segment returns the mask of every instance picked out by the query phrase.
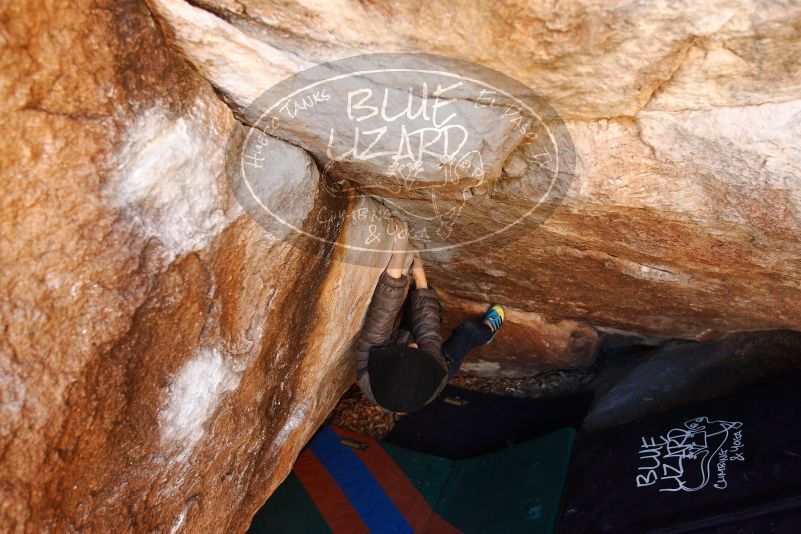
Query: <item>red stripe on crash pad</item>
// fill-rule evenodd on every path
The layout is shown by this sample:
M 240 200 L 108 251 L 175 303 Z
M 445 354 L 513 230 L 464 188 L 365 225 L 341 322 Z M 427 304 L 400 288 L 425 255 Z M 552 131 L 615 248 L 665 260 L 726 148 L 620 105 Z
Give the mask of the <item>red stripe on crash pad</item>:
M 310 450 L 306 449 L 300 455 L 295 463 L 293 470 L 307 493 L 322 515 L 328 525 L 335 534 L 348 534 L 352 533 L 363 534 L 370 534 L 368 529 L 341 489 L 332 477 Z
M 340 427 L 331 425 L 331 428 L 341 437 L 367 443 L 368 447 L 364 450 L 353 449 L 353 453 L 363 462 L 404 517 L 416 534 L 453 534 L 461 532 L 451 525 L 432 510 L 430 506 L 401 469 L 395 463 L 386 451 L 375 440 Z

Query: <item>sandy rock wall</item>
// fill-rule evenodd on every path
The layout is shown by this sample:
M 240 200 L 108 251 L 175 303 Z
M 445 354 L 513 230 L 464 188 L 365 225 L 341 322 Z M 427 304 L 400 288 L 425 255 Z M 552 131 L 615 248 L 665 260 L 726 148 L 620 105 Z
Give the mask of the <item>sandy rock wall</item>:
M 144 4 L 132 1 L 15 3 L 2 6 L 2 129 L 9 134 L 0 149 L 3 187 L 0 289 L 0 532 L 143 532 L 230 532 L 245 528 L 251 515 L 287 474 L 299 450 L 354 377 L 348 350 L 377 277 L 381 255 L 356 262 L 331 244 L 305 251 L 269 236 L 241 210 L 230 191 L 225 168 L 225 150 L 236 120 L 207 83 L 168 47 Z M 301 177 L 316 167 L 302 150 L 274 141 L 295 163 Z M 331 223 L 318 231 L 344 243 L 364 229 Z M 310 203 L 305 214 L 314 224 L 317 205 Z
M 494 377 L 498 376 L 513 377 L 529 376 L 545 369 L 586 368 L 594 363 L 600 346 L 601 336 L 595 328 L 583 323 L 567 319 L 552 321 L 535 312 L 528 312 L 506 305 L 504 333 L 493 340 L 492 344 L 475 349 L 460 367 L 461 373 L 479 376 Z M 455 298 L 444 293 L 442 301 L 444 309 L 442 329 L 445 333 L 452 331 L 463 321 L 470 321 L 482 316 L 486 309 L 484 303 Z
M 801 5 L 793 1 L 756 0 L 658 3 L 643 1 L 500 2 L 390 3 L 338 2 L 204 1 L 148 0 L 174 44 L 214 86 L 236 113 L 243 113 L 253 98 L 293 71 L 303 70 L 319 62 L 367 52 L 426 52 L 443 54 L 493 67 L 530 86 L 552 104 L 564 120 L 575 145 L 576 173 L 566 197 L 545 224 L 534 227 L 514 243 L 487 240 L 469 250 L 431 256 L 434 284 L 456 298 L 478 302 L 498 301 L 554 321 L 563 319 L 669 337 L 706 337 L 733 330 L 801 325 L 801 241 L 801 156 L 799 152 L 801 91 Z M 492 208 L 512 212 L 519 207 L 519 194 L 505 167 L 488 193 Z M 329 141 L 324 127 L 318 135 L 297 129 L 285 134 L 315 154 Z M 478 206 L 468 217 L 479 227 L 492 222 Z

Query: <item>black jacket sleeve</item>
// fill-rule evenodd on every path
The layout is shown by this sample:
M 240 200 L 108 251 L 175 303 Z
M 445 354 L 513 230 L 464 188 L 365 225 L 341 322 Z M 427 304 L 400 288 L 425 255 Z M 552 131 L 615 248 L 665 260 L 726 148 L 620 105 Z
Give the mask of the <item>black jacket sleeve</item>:
M 441 305 L 434 290 L 429 288 L 413 289 L 410 295 L 409 317 L 412 328 L 412 332 L 419 348 L 429 353 L 439 361 L 442 361 L 442 339 L 440 333 L 440 319 Z
M 366 369 L 369 352 L 372 347 L 385 345 L 389 343 L 392 336 L 395 323 L 404 301 L 408 284 L 408 277 L 404 275 L 397 279 L 391 277 L 384 271 L 379 279 L 366 314 L 365 320 L 358 339 L 356 348 L 357 356 L 357 374 Z

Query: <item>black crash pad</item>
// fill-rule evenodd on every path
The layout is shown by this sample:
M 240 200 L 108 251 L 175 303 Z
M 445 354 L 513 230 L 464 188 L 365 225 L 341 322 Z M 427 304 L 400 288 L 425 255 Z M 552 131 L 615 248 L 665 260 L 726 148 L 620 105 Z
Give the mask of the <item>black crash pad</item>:
M 703 401 L 583 436 L 577 442 L 560 531 L 569 534 L 588 532 L 751 532 L 752 525 L 762 525 L 754 532 L 780 532 L 801 514 L 801 426 L 797 423 L 801 409 L 801 373 L 772 379 L 717 399 Z

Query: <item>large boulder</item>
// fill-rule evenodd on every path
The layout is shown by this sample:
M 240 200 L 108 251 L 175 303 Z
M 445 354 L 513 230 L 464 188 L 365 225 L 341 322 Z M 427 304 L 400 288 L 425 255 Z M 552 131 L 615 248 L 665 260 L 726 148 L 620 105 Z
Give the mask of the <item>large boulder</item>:
M 546 366 L 579 366 L 591 362 L 598 342 L 594 328 L 636 331 L 643 335 L 704 338 L 739 329 L 801 327 L 801 199 L 799 195 L 801 100 L 799 5 L 765 0 L 663 3 L 618 1 L 452 3 L 386 2 L 283 2 L 264 0 L 79 0 L 69 3 L 4 3 L 0 91 L 5 141 L 0 149 L 3 189 L 0 248 L 0 531 L 239 531 L 288 471 L 304 443 L 354 378 L 351 347 L 386 255 L 386 241 L 364 250 L 374 231 L 372 218 L 389 200 L 395 213 L 431 211 L 418 190 L 403 198 L 333 196 L 319 188 L 331 178 L 361 189 L 390 182 L 380 165 L 355 162 L 327 174 L 326 147 L 335 119 L 295 120 L 268 138 L 271 175 L 256 188 L 269 209 L 288 209 L 291 232 L 259 216 L 238 188 L 243 179 L 230 161 L 254 126 L 254 101 L 276 83 L 322 62 L 374 52 L 428 52 L 495 69 L 549 101 L 574 150 L 568 177 L 544 214 L 511 238 L 484 239 L 470 247 L 429 251 L 430 279 L 446 300 L 445 327 L 478 314 L 490 300 L 509 306 L 508 341 L 468 362 L 474 372 L 518 375 Z M 464 209 L 463 226 L 440 243 L 477 233 L 527 208 L 538 189 L 538 156 L 492 110 L 470 111 L 468 93 L 460 106 L 478 134 L 467 169 L 487 169 L 465 194 L 435 172 L 423 180 L 440 188 L 440 210 Z
M 800 253 L 801 249 L 801 67 L 795 59 L 801 52 L 800 5 L 769 0 L 660 3 L 637 1 L 502 2 L 463 4 L 413 2 L 367 3 L 356 1 L 292 4 L 267 0 L 218 1 L 148 0 L 172 42 L 214 86 L 239 116 L 247 116 L 253 101 L 283 78 L 323 61 L 374 52 L 424 52 L 442 54 L 492 67 L 532 88 L 556 109 L 573 141 L 576 171 L 558 207 L 511 240 L 500 237 L 444 253 L 429 254 L 434 284 L 460 299 L 483 303 L 492 299 L 555 321 L 563 319 L 666 337 L 706 338 L 735 329 L 801 327 Z M 498 171 L 466 204 L 464 234 L 494 225 L 494 215 L 523 209 L 531 200 L 520 176 L 532 161 L 525 153 L 501 151 L 484 158 L 485 166 Z M 318 112 L 309 124 L 293 124 L 287 133 L 313 153 L 325 153 L 330 124 L 315 129 Z M 347 169 L 358 183 L 373 163 L 362 162 Z M 423 208 L 414 195 L 395 203 L 401 211 Z M 483 140 L 494 147 L 494 129 Z M 372 181 L 386 178 L 374 172 Z
M 592 385 L 594 393 L 593 405 L 582 425 L 582 431 L 594 432 L 707 399 L 719 398 L 752 385 L 782 376 L 795 374 L 801 371 L 801 332 L 783 330 L 730 333 L 706 343 L 684 340 L 675 340 L 631 358 L 612 349 L 599 361 L 600 372 Z
M 315 215 L 323 206 L 313 192 L 320 177 L 315 164 L 303 150 L 275 139 L 271 143 L 283 163 L 284 199 L 305 198 L 296 216 L 330 238 L 330 243 L 297 244 L 268 233 L 238 206 L 225 173 L 226 151 L 236 120 L 206 82 L 168 48 L 144 4 L 132 1 L 86 2 L 63 4 L 20 3 L 4 5 L 3 129 L 10 133 L 0 149 L 3 188 L 0 287 L 0 528 L 3 532 L 142 531 L 236 531 L 245 528 L 251 515 L 288 472 L 301 447 L 353 380 L 353 359 L 348 351 L 386 255 L 357 258 L 343 245 L 365 232 L 357 219 L 318 223 Z

